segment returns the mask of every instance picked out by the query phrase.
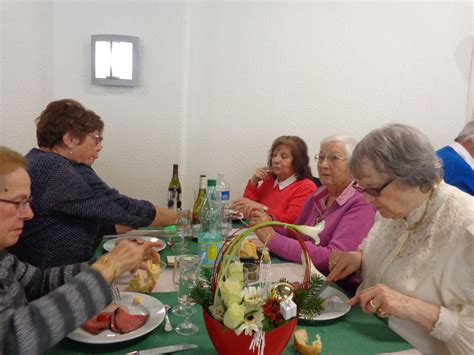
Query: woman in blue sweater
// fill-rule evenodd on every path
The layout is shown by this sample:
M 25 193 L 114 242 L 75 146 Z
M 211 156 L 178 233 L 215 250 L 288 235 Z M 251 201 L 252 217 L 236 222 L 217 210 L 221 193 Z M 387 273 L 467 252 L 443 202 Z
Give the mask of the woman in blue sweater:
M 91 258 L 100 240 L 101 231 L 113 229 L 117 225 L 133 228 L 173 224 L 177 218 L 176 212 L 156 206 L 147 201 L 134 199 L 119 193 L 101 180 L 92 167 L 102 148 L 102 134 L 104 125 L 99 116 L 92 111 L 84 108 L 79 102 L 69 99 L 64 99 L 50 103 L 37 119 L 37 138 L 39 149 L 32 149 L 26 156 L 28 163 L 28 169 L 32 182 L 31 190 L 32 196 L 31 208 L 35 214 L 35 219 L 26 222 L 23 233 L 18 244 L 8 250 L 21 260 L 40 267 L 58 266 L 73 262 L 84 262 Z

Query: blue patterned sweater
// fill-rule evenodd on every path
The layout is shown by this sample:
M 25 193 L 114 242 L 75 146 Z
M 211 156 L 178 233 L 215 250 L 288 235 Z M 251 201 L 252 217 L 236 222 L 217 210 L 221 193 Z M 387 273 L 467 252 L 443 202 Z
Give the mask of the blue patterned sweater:
M 105 225 L 116 224 L 124 225 L 136 228 L 150 225 L 155 217 L 156 211 L 153 205 L 147 201 L 133 199 L 121 194 L 115 189 L 111 188 L 101 180 L 92 168 L 84 164 L 75 162 L 54 153 L 44 152 L 33 148 L 26 156 L 29 164 L 28 169 L 32 181 L 31 190 L 32 202 L 31 206 L 35 215 L 33 219 L 25 222 L 24 230 L 17 244 L 7 250 L 21 260 L 43 268 L 87 261 L 92 257 L 97 243 L 98 233 Z

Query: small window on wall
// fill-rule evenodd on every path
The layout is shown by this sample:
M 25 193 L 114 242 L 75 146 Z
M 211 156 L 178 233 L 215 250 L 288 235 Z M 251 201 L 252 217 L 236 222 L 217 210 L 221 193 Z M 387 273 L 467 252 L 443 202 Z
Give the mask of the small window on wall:
M 138 78 L 139 68 L 138 58 L 139 38 L 134 36 L 112 35 L 91 35 L 91 64 L 92 84 L 97 85 L 120 86 L 129 86 L 134 87 L 138 86 Z

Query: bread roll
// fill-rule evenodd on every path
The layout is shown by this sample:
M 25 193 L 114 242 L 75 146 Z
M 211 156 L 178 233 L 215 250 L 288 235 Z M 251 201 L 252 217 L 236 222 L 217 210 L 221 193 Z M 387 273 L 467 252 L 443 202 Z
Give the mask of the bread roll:
M 310 346 L 308 343 L 308 335 L 306 329 L 302 328 L 303 329 L 297 329 L 294 334 L 294 347 L 300 354 L 305 355 L 319 355 L 322 350 L 322 345 L 319 334 L 316 335 L 316 339 Z

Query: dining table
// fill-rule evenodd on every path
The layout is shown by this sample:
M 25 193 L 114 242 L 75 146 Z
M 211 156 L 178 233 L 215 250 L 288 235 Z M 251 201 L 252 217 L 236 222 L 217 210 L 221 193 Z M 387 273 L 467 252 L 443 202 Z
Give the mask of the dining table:
M 389 328 L 387 320 L 365 313 L 357 306 L 352 306 L 348 312 L 342 316 L 334 319 L 311 321 L 299 320 L 297 328 L 306 328 L 310 339 L 314 339 L 318 333 L 322 342 L 322 354 L 344 355 L 349 354 L 362 354 L 366 355 L 383 353 L 410 352 L 413 347 Z M 189 354 L 203 355 L 217 353 L 208 335 L 204 322 L 200 306 L 195 305 L 196 312 L 192 317 L 193 323 L 199 326 L 199 332 L 190 336 L 181 336 L 174 331 L 166 333 L 163 328 L 164 322 L 153 330 L 135 339 L 105 344 L 93 344 L 72 340 L 66 337 L 46 354 L 91 354 L 95 353 L 106 354 L 124 354 L 129 352 L 176 344 L 196 344 L 198 348 L 180 352 L 184 355 Z M 150 295 L 163 303 L 172 306 L 177 304 L 177 293 L 172 280 L 173 268 L 168 266 L 162 272 L 153 291 Z M 290 263 L 271 254 L 270 270 L 280 276 L 287 276 L 286 269 L 293 270 L 301 268 L 301 265 Z M 187 240 L 186 253 L 197 254 L 198 242 L 191 238 Z M 183 254 L 183 252 L 176 253 L 168 244 L 160 253 L 162 260 L 167 260 L 168 256 Z M 156 230 L 156 236 L 165 242 L 175 237 L 165 234 L 164 230 Z M 297 354 L 291 338 L 283 354 Z M 96 251 L 96 258 L 106 253 L 102 245 L 111 239 L 105 239 Z M 169 312 L 170 320 L 174 327 L 183 320 Z M 119 287 L 126 291 L 126 279 Z M 151 235 L 148 230 L 146 235 Z

